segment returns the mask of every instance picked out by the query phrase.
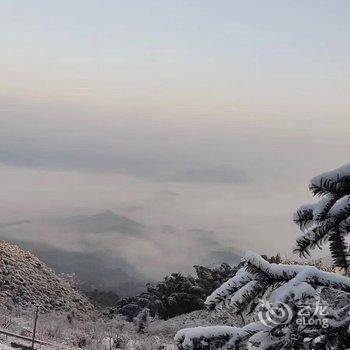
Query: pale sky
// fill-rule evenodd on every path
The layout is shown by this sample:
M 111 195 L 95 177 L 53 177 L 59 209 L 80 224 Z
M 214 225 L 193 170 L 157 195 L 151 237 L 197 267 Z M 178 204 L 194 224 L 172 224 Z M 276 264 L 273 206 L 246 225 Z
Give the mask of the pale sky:
M 299 229 L 291 223 L 292 211 L 311 198 L 306 188 L 311 177 L 349 162 L 350 137 L 349 101 L 350 81 L 350 3 L 346 1 L 118 1 L 25 1 L 13 0 L 0 3 L 0 38 L 1 42 L 0 71 L 0 218 L 4 221 L 63 213 L 94 212 L 110 209 L 150 225 L 171 225 L 187 229 L 200 228 L 212 230 L 219 235 L 231 235 L 242 249 L 254 249 L 261 253 L 290 253 Z

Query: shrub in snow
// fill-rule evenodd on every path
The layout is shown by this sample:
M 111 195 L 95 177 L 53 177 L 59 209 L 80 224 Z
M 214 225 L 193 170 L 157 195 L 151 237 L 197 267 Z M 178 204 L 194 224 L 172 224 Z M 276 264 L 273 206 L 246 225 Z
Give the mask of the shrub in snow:
M 126 344 L 126 348 L 124 349 L 131 350 L 143 350 L 143 347 L 140 341 L 132 340 L 131 340 Z
M 246 325 L 242 327 L 228 326 L 200 327 L 180 330 L 174 338 L 180 350 L 210 349 L 232 350 L 237 349 L 284 349 L 337 350 L 350 348 L 350 304 L 344 294 L 350 293 L 350 279 L 333 273 L 322 271 L 315 267 L 295 264 L 289 265 L 272 263 L 249 251 L 244 257 L 244 266 L 231 278 L 209 296 L 205 303 L 209 309 L 229 307 L 232 313 L 240 316 Z M 317 204 L 302 207 L 294 216 L 294 220 L 303 229 L 304 235 L 298 239 L 296 251 L 302 255 L 309 254 L 309 250 L 328 240 L 335 265 L 347 271 L 349 258 L 348 247 L 345 240 L 350 228 L 350 165 L 314 178 L 311 183 L 310 188 L 314 194 L 324 197 Z M 335 302 L 341 294 L 345 303 Z
M 158 350 L 175 350 L 178 348 L 174 345 L 171 345 L 164 344 L 160 345 L 160 346 Z
M 136 331 L 139 333 L 145 333 L 147 330 L 149 325 L 150 319 L 150 312 L 148 308 L 144 308 L 134 320 L 135 325 L 136 327 Z
M 107 337 L 102 339 L 102 349 L 105 350 L 110 350 L 114 349 L 114 339 L 111 337 Z

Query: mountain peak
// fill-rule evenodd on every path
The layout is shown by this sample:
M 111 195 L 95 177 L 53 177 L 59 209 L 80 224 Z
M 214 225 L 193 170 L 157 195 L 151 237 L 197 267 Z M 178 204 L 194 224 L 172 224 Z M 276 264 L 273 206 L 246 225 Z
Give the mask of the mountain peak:
M 108 209 L 100 213 L 94 215 L 107 216 L 112 216 L 114 217 L 119 216 L 111 210 Z
M 65 221 L 66 225 L 75 230 L 79 232 L 92 233 L 110 233 L 114 232 L 118 233 L 139 234 L 147 228 L 145 226 L 135 221 L 124 216 L 119 215 L 110 210 L 105 210 L 105 211 L 92 215 L 81 215 L 74 217 L 70 218 Z

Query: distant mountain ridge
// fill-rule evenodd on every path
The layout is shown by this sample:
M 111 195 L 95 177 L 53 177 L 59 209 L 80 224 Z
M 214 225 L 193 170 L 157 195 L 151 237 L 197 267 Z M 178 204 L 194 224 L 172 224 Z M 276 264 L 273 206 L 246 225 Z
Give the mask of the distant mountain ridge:
M 146 230 L 146 226 L 124 216 L 119 215 L 110 210 L 109 210 L 93 215 L 80 215 L 71 217 L 63 221 L 63 225 L 81 233 L 106 233 L 117 232 L 129 234 L 139 234 Z
M 87 288 L 118 292 L 119 296 L 124 296 L 141 292 L 145 284 L 173 271 L 189 272 L 193 265 L 218 266 L 222 263 L 236 264 L 240 261 L 241 253 L 235 246 L 218 241 L 216 237 L 217 233 L 211 229 L 194 228 L 186 230 L 169 225 L 155 226 L 143 224 L 134 219 L 119 215 L 109 209 L 93 214 L 86 214 L 71 216 L 52 216 L 30 221 L 22 220 L 0 223 L 0 237 L 32 252 L 59 273 L 75 274 L 78 283 Z M 184 261 L 173 267 L 168 266 L 163 268 L 161 259 L 176 259 L 176 248 L 181 246 Z M 153 272 L 159 270 L 159 277 Z M 196 252 L 193 258 L 193 248 Z M 184 245 L 184 241 L 189 243 Z
M 0 228 L 4 228 L 9 227 L 28 224 L 32 223 L 28 220 L 20 220 L 16 221 L 4 222 L 0 223 Z

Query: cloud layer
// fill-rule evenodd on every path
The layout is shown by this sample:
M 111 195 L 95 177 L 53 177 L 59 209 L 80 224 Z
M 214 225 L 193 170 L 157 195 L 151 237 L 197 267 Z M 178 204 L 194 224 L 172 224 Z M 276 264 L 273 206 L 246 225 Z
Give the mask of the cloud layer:
M 154 227 L 148 227 L 108 211 L 93 215 L 81 215 L 68 218 L 47 218 L 41 222 L 16 222 L 8 223 L 0 228 L 0 238 L 16 243 L 25 249 L 31 250 L 58 272 L 75 273 L 80 283 L 100 289 L 117 291 L 121 295 L 134 293 L 143 289 L 146 282 L 156 281 L 173 272 L 192 273 L 192 266 L 196 264 L 212 265 L 224 262 L 237 263 L 242 254 L 238 247 L 232 239 L 225 239 L 214 232 L 202 230 L 180 230 L 172 226 Z

